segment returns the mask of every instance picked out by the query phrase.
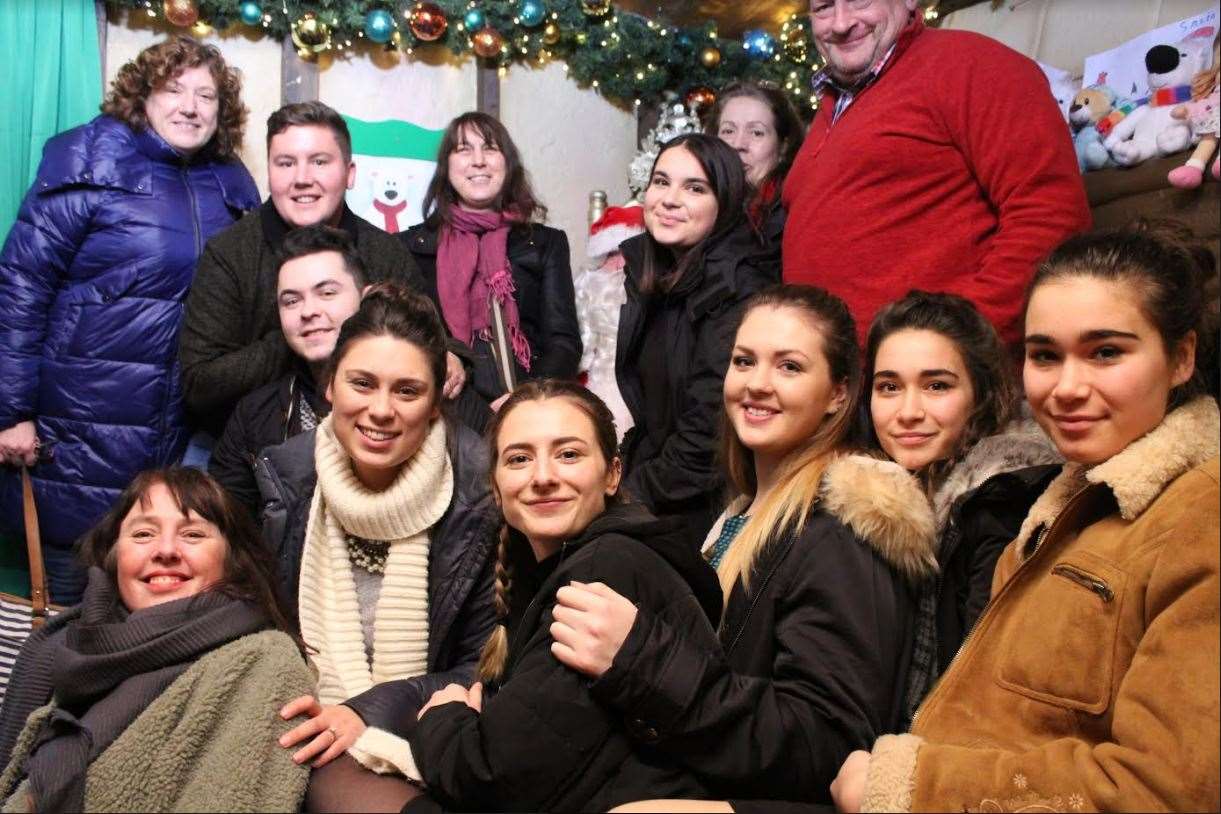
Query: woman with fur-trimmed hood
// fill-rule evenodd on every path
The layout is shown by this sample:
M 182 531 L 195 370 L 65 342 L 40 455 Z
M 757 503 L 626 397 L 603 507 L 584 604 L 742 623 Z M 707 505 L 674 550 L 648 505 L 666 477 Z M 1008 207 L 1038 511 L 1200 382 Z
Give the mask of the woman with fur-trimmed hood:
M 866 348 L 865 381 L 861 416 L 872 445 L 914 475 L 930 500 L 937 526 L 938 575 L 921 586 L 919 619 L 905 697 L 905 725 L 958 650 L 988 600 L 997 558 L 1015 537 L 1031 505 L 1058 471 L 1063 458 L 1034 420 L 1021 416 L 1009 356 L 993 326 L 970 301 L 957 295 L 914 291 L 879 311 L 870 328 Z
M 778 285 L 747 301 L 722 390 L 727 428 L 722 446 L 735 496 L 709 536 L 705 552 L 717 570 L 726 605 L 719 631 L 721 652 L 699 651 L 686 636 L 598 585 L 562 594 L 553 632 L 560 661 L 592 677 L 595 697 L 636 719 L 654 749 L 681 762 L 721 797 L 762 800 L 827 801 L 826 785 L 840 757 L 898 723 L 916 607 L 916 585 L 934 572 L 933 516 L 912 478 L 896 464 L 846 454 L 846 442 L 859 392 L 860 365 L 854 327 L 845 304 L 818 288 Z M 655 810 L 667 810 L 666 801 L 650 801 Z
M 920 707 L 909 735 L 883 736 L 869 752 L 856 752 L 845 762 L 831 790 L 841 811 L 1188 811 L 1221 809 L 1219 622 L 1219 415 L 1216 401 L 1215 290 L 1205 283 L 1215 273 L 1210 251 L 1194 252 L 1171 230 L 1140 227 L 1073 238 L 1051 254 L 1033 280 L 1026 311 L 1024 384 L 1033 413 L 1068 462 L 1039 498 L 997 566 L 991 600 L 955 661 Z

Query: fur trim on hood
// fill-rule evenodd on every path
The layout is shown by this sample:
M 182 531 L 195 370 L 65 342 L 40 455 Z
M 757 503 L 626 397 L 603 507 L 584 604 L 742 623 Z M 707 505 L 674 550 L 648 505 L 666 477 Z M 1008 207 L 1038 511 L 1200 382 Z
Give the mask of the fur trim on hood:
M 859 455 L 838 458 L 827 467 L 821 490 L 821 501 L 826 510 L 871 544 L 877 553 L 908 580 L 918 582 L 936 573 L 936 527 L 931 509 L 915 478 L 897 464 Z
M 1157 427 L 1108 460 L 1091 468 L 1070 462 L 1033 505 L 1018 535 L 1018 545 L 1024 546 L 1037 529 L 1051 524 L 1074 495 L 1091 484 L 1105 484 L 1113 491 L 1122 518 L 1130 522 L 1140 515 L 1175 478 L 1218 455 L 1221 444 L 1221 414 L 1215 399 L 1205 396 L 1196 399 L 1170 412 Z
M 938 530 L 943 530 L 951 512 L 958 500 L 996 475 L 1036 466 L 1063 463 L 1063 457 L 1041 427 L 1032 418 L 1024 417 L 1011 422 L 997 434 L 980 439 L 950 470 L 931 497 Z

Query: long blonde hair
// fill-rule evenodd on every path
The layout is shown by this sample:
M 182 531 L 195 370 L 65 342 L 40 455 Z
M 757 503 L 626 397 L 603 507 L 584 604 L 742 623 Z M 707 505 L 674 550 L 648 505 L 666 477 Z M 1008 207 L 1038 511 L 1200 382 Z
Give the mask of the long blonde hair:
M 754 511 L 725 554 L 716 571 L 726 603 L 738 580 L 748 590 L 750 574 L 768 543 L 787 533 L 800 534 L 818 497 L 826 466 L 846 448 L 860 397 L 861 366 L 854 322 L 844 301 L 820 288 L 801 285 L 782 285 L 763 290 L 746 302 L 741 321 L 756 308 L 791 308 L 802 313 L 819 336 L 832 381 L 846 387 L 846 399 L 838 411 L 824 421 L 806 443 L 790 452 L 782 465 L 775 488 Z M 731 498 L 756 495 L 757 485 L 753 454 L 738 438 L 725 414 L 720 449 L 727 472 Z

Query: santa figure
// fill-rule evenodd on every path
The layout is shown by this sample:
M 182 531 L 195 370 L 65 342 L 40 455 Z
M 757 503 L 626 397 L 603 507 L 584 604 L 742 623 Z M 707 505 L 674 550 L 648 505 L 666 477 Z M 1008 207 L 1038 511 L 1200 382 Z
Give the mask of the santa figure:
M 591 225 L 586 253 L 593 261 L 574 281 L 577 311 L 584 351 L 580 366 L 586 386 L 607 404 L 615 419 L 620 438 L 634 423 L 619 391 L 615 375 L 615 359 L 620 308 L 626 300 L 624 281 L 624 259 L 618 248 L 624 240 L 644 232 L 643 211 L 637 204 L 621 207 L 609 207 L 601 217 Z

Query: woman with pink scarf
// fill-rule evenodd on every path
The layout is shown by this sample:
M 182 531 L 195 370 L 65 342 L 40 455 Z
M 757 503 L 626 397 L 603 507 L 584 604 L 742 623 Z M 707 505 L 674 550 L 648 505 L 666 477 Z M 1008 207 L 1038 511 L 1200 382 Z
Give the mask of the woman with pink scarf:
M 501 122 L 483 113 L 468 112 L 454 119 L 445 130 L 438 153 L 437 168 L 424 199 L 425 220 L 400 235 L 420 266 L 427 292 L 437 303 L 453 336 L 471 346 L 473 353 L 472 381 L 475 392 L 496 410 L 514 384 L 529 379 L 548 377 L 570 379 L 576 377 L 582 352 L 566 234 L 541 224 L 547 210 L 535 197 L 515 144 Z

